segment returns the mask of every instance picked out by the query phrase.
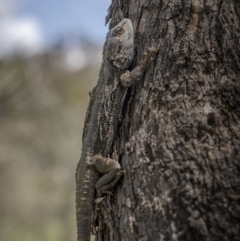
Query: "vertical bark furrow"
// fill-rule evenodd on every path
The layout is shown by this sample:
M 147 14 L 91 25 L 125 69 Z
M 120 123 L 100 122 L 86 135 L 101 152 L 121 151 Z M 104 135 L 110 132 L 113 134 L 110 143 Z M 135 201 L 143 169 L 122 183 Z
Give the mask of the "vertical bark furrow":
M 123 12 L 133 21 L 135 35 L 136 57 L 131 67 L 135 66 L 144 50 L 150 45 L 158 46 L 159 52 L 156 60 L 146 73 L 143 81 L 129 90 L 123 109 L 124 120 L 119 126 L 119 130 L 114 142 L 121 154 L 120 162 L 126 171 L 122 184 L 118 187 L 116 200 L 111 205 L 112 212 L 118 217 L 119 223 L 115 222 L 116 233 L 120 234 L 119 240 L 123 241 L 136 240 L 167 240 L 190 241 L 240 240 L 240 140 L 240 47 L 239 43 L 240 35 L 240 6 L 238 1 L 212 0 L 134 1 L 120 0 Z M 117 22 L 118 15 L 113 11 L 109 13 L 113 25 Z

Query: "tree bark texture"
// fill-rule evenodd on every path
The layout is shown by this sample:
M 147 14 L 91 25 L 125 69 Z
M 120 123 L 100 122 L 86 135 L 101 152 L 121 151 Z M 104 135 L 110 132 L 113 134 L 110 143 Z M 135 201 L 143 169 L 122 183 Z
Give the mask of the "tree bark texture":
M 113 196 L 108 196 L 99 211 L 97 240 L 128 241 L 167 241 L 240 240 L 240 0 L 173 0 L 169 1 L 159 0 L 113 0 L 107 18 L 112 28 L 124 17 L 130 18 L 133 23 L 135 38 L 135 57 L 130 69 L 136 66 L 147 47 L 157 47 L 159 52 L 155 61 L 147 71 L 142 81 L 128 90 L 122 112 L 122 121 L 119 125 L 112 147 L 126 173 L 113 192 Z

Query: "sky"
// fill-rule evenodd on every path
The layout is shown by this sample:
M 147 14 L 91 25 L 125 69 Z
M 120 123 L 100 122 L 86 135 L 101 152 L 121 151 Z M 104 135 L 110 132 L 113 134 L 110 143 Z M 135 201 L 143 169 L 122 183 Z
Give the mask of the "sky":
M 73 35 L 74 36 L 84 36 L 97 43 L 102 45 L 105 39 L 108 28 L 105 24 L 105 17 L 107 14 L 107 10 L 112 0 L 29 0 L 0 0 L 0 57 L 3 56 L 8 55 L 15 51 L 23 51 L 26 55 L 30 55 L 39 51 L 55 43 L 61 38 Z

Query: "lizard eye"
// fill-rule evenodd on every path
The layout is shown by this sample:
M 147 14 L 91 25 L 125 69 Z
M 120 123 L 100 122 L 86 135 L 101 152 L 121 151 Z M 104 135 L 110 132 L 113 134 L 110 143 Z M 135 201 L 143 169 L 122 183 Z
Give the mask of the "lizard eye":
M 118 34 L 122 34 L 124 31 L 123 27 L 117 27 L 116 30 L 117 35 Z

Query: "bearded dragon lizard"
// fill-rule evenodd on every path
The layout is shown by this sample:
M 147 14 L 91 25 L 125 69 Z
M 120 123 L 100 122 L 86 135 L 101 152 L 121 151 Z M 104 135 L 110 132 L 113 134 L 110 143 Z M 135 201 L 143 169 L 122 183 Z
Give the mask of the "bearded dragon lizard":
M 156 50 L 152 49 L 148 49 L 144 54 L 143 58 L 140 62 L 138 66 L 134 68 L 131 72 L 127 70 L 129 67 L 134 57 L 134 43 L 133 28 L 131 20 L 125 18 L 113 28 L 109 32 L 104 46 L 103 61 L 99 76 L 97 86 L 93 89 L 85 121 L 83 136 L 83 140 L 82 153 L 76 171 L 76 205 L 77 225 L 78 241 L 90 241 L 92 215 L 94 210 L 94 200 L 97 196 L 96 193 L 100 196 L 115 184 L 121 176 L 123 172 L 117 160 L 109 158 L 114 137 L 118 124 L 119 114 L 122 110 L 123 101 L 128 87 L 132 86 L 134 83 L 143 78 L 144 73 L 154 58 Z

